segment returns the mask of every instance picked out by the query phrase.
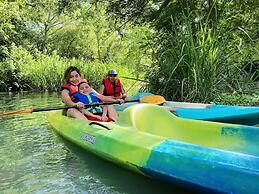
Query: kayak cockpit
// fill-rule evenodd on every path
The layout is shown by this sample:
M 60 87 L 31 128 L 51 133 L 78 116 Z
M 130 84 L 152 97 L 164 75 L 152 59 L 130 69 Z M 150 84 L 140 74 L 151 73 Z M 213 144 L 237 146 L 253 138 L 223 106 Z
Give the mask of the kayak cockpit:
M 179 118 L 169 112 L 162 107 L 154 105 L 148 104 L 138 104 L 128 108 L 121 113 L 119 118 L 116 123 L 121 124 L 125 124 L 132 126 L 140 131 L 152 134 L 157 136 L 161 136 L 170 139 L 194 144 L 232 151 L 249 154 L 255 155 L 259 155 L 258 143 L 259 141 L 259 128 L 257 127 L 246 126 L 230 124 L 195 120 Z

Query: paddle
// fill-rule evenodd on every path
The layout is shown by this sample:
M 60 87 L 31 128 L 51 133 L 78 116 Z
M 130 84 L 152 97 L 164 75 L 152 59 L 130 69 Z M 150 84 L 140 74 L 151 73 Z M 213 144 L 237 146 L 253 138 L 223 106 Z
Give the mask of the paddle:
M 73 106 L 62 106 L 56 107 L 38 108 L 32 108 L 19 110 L 11 112 L 0 114 L 0 117 L 16 114 L 29 113 L 47 111 L 65 109 L 74 108 L 78 107 L 75 105 L 71 105 Z M 152 96 L 145 96 L 140 98 L 136 100 L 131 100 L 125 101 L 125 103 L 134 102 L 140 102 L 156 104 L 161 104 L 165 102 L 165 101 L 164 97 L 158 95 L 154 95 Z M 85 108 L 88 107 L 105 105 L 120 104 L 120 102 L 103 102 L 101 103 L 85 104 Z

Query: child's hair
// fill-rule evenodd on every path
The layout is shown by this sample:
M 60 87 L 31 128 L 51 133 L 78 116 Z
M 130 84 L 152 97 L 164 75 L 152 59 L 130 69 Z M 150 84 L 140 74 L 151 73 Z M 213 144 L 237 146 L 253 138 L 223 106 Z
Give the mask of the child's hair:
M 70 74 L 71 72 L 75 71 L 81 76 L 80 70 L 76 67 L 75 66 L 71 66 L 67 68 L 64 74 L 64 79 L 65 83 L 68 83 L 69 82 Z
M 77 85 L 78 87 L 79 88 L 81 84 L 85 83 L 89 85 L 90 87 L 90 84 L 89 83 L 85 81 L 82 81 Z

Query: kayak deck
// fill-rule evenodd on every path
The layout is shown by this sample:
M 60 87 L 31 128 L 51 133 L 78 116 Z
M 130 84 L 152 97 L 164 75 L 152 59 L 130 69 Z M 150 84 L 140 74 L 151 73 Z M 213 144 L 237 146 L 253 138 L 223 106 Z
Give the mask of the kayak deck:
M 48 118 L 50 123 L 57 132 L 69 140 L 98 155 L 106 159 L 142 174 L 154 178 L 174 182 L 178 182 L 200 188 L 207 188 L 222 192 L 255 193 L 258 191 L 259 173 L 259 151 L 258 147 L 259 137 L 259 128 L 255 127 L 184 119 L 176 117 L 169 112 L 158 106 L 143 104 L 139 104 L 131 107 L 120 113 L 119 120 L 115 123 L 101 123 L 111 129 L 111 131 L 96 125 L 89 125 L 90 121 L 82 121 L 66 117 L 61 115 L 60 111 L 54 111 L 49 114 Z

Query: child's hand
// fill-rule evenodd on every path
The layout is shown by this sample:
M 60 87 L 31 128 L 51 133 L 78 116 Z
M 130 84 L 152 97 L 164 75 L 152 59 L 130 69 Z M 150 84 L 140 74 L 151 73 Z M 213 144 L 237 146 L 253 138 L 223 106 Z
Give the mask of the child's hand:
M 108 117 L 106 115 L 102 115 L 101 120 L 104 121 L 108 121 Z
M 78 107 L 76 108 L 84 108 L 84 103 L 80 102 L 78 102 L 74 104 Z

